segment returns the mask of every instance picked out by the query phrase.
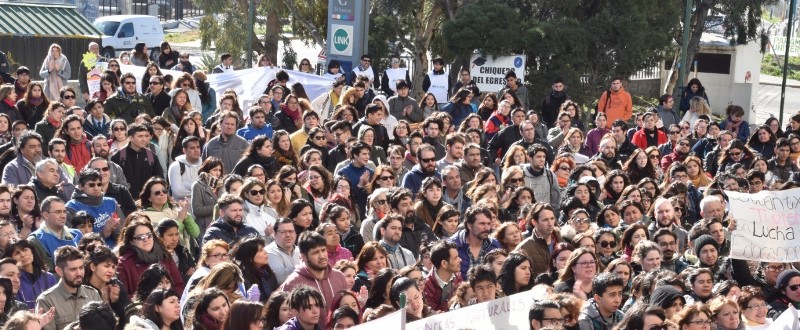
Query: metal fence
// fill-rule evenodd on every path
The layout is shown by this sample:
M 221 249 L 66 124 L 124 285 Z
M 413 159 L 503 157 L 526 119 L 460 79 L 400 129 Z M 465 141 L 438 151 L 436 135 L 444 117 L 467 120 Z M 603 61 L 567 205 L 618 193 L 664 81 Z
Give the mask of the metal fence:
M 147 15 L 158 16 L 160 20 L 164 21 L 173 20 L 179 20 L 187 17 L 202 16 L 204 13 L 202 9 L 197 6 L 190 0 L 99 0 L 99 16 L 118 15 L 124 14 Z M 130 5 L 131 7 L 130 12 L 126 13 L 126 1 L 132 1 Z
M 640 80 L 661 79 L 661 68 L 658 66 L 648 68 L 644 69 L 632 75 L 629 79 L 632 80 Z

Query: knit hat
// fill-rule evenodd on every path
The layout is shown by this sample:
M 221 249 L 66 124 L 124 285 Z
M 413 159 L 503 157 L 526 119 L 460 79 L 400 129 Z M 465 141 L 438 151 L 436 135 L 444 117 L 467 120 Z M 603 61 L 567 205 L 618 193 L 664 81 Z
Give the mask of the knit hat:
M 786 269 L 779 274 L 776 281 L 776 285 L 775 288 L 778 289 L 784 288 L 789 282 L 792 278 L 800 276 L 800 271 L 799 271 L 795 269 Z
M 719 245 L 715 239 L 712 236 L 708 235 L 702 235 L 694 240 L 694 250 L 695 256 L 699 256 L 701 251 L 704 246 L 709 245 L 713 245 L 718 252 L 719 250 Z
M 685 304 L 685 299 L 682 293 L 672 285 L 664 285 L 655 289 L 652 293 L 650 299 L 650 304 L 656 306 L 660 307 L 665 309 L 671 307 L 676 298 L 682 298 Z

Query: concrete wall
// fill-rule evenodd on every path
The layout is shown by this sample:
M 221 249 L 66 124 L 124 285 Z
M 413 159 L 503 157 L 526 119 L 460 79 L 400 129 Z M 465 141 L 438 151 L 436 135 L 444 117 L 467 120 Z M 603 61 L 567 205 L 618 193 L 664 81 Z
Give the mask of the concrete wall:
M 638 96 L 646 98 L 658 98 L 660 95 L 661 85 L 661 81 L 658 79 L 648 79 L 644 80 L 632 80 L 628 82 L 625 88 L 631 95 Z

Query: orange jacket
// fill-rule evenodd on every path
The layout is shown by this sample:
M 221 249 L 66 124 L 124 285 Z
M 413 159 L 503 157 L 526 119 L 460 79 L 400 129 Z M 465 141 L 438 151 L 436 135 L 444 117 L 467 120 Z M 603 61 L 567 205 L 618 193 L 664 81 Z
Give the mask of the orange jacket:
M 598 102 L 598 112 L 606 112 L 608 119 L 606 128 L 611 129 L 613 122 L 618 119 L 622 119 L 624 121 L 628 121 L 632 116 L 632 100 L 630 94 L 624 90 L 623 86 L 618 91 L 610 93 L 610 100 L 607 100 L 607 92 L 603 92 Z

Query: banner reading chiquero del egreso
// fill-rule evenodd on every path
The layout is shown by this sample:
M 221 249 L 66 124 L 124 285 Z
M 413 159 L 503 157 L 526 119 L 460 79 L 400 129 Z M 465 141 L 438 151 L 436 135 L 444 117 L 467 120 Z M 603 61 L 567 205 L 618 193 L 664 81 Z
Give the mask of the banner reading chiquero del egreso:
M 508 71 L 515 71 L 517 77 L 521 83 L 524 79 L 525 73 L 526 55 L 497 56 L 489 55 L 473 54 L 470 61 L 470 73 L 478 88 L 483 92 L 497 92 L 506 85 L 505 76 Z
M 783 263 L 800 261 L 800 216 L 800 188 L 781 191 L 765 191 L 755 194 L 749 194 L 727 191 L 730 205 L 730 214 L 736 221 L 736 229 L 731 234 L 731 258 L 770 262 L 779 262 Z

